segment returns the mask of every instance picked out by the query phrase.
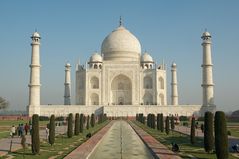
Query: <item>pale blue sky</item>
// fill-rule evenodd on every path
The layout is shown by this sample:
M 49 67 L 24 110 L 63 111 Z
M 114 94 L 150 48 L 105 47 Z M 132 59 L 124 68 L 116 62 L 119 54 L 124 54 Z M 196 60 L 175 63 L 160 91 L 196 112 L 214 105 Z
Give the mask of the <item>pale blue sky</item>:
M 180 104 L 202 104 L 201 72 L 202 54 L 201 41 L 200 37 L 205 28 L 211 33 L 213 42 L 212 51 L 214 68 L 215 98 L 215 102 L 219 109 L 227 111 L 239 109 L 239 97 L 238 93 L 239 87 L 238 63 L 239 57 L 239 0 L 222 1 L 210 0 L 192 1 L 188 0 L 174 1 L 167 1 L 151 0 L 153 1 L 134 0 L 108 1 L 110 0 L 68 1 L 44 1 L 28 0 L 24 1 L 2 0 L 0 4 L 0 72 L 1 76 L 0 81 L 0 95 L 11 101 L 10 109 L 15 110 L 24 110 L 28 102 L 29 67 L 31 55 L 30 37 L 32 32 L 37 28 L 42 37 L 41 54 L 41 96 L 41 104 L 59 104 L 63 103 L 64 85 L 64 65 L 67 60 L 74 66 L 79 58 L 83 64 L 94 51 L 100 51 L 101 43 L 106 36 L 115 28 L 118 26 L 119 16 L 123 16 L 124 26 L 137 36 L 140 41 L 142 46 L 142 50 L 146 50 L 154 57 L 155 61 L 160 62 L 164 59 L 168 70 L 168 102 L 170 102 L 170 65 L 174 60 L 177 64 L 178 68 L 179 98 Z M 74 97 L 74 81 L 75 83 L 74 67 L 72 67 L 72 94 Z

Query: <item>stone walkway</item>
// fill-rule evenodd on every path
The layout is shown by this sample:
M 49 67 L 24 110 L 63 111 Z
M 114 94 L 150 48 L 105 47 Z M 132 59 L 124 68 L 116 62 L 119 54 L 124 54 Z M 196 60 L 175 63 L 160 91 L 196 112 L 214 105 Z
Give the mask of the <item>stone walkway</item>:
M 113 124 L 116 121 L 111 121 L 110 123 L 103 128 L 98 132 L 92 136 L 92 137 L 82 144 L 77 148 L 74 150 L 68 155 L 63 159 L 80 159 L 78 158 L 84 159 L 88 157 L 89 155 L 93 150 L 99 142 L 107 132 Z
M 127 121 L 123 120 L 117 120 L 112 126 L 88 158 L 89 159 L 154 159 L 154 158 L 151 152 L 128 123 Z
M 10 152 L 10 147 L 12 141 L 12 146 L 11 150 L 12 152 L 22 148 L 21 143 L 21 137 L 14 136 L 16 137 L 12 138 L 9 136 L 8 138 L 4 138 L 0 140 L 0 156 L 3 156 L 9 153 L 7 152 Z M 63 126 L 58 127 L 60 126 L 56 127 L 56 134 L 64 134 L 62 133 L 66 132 L 66 128 L 67 127 Z M 44 129 L 41 129 L 39 135 L 40 135 L 40 139 L 42 140 L 46 140 L 46 133 Z M 29 134 L 27 135 L 26 136 L 26 144 L 30 145 L 31 143 L 31 138 Z
M 150 135 L 142 129 L 134 124 L 135 123 L 130 122 L 130 124 L 135 131 L 143 141 L 151 150 L 155 157 L 155 158 L 166 159 L 182 159 L 177 154 L 170 150 L 164 145 L 162 144 L 157 140 Z

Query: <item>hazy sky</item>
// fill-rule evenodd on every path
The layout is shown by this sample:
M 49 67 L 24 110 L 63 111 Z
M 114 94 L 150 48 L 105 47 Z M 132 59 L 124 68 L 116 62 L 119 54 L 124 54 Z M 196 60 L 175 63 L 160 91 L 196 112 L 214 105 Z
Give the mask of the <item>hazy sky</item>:
M 129 0 L 113 1 L 105 0 L 71 1 L 67 0 L 49 1 L 43 1 L 27 0 L 23 1 L 15 0 L 1 0 L 0 5 L 0 72 L 1 76 L 0 81 L 0 96 L 5 97 L 10 103 L 10 110 L 24 110 L 28 102 L 28 87 L 30 70 L 29 67 L 31 55 L 30 37 L 36 28 L 40 33 L 42 38 L 41 43 L 41 104 L 62 104 L 64 92 L 64 64 L 68 61 L 73 65 L 72 70 L 72 93 L 74 101 L 75 89 L 74 90 L 75 75 L 75 65 L 79 58 L 82 64 L 87 60 L 94 51 L 100 51 L 102 41 L 109 33 L 119 25 L 119 19 L 120 15 L 123 17 L 124 25 L 130 31 L 140 40 L 142 47 L 142 51 L 147 50 L 158 64 L 164 59 L 168 70 L 168 102 L 170 102 L 170 80 L 171 76 L 170 67 L 171 63 L 175 61 L 178 67 L 179 99 L 180 104 L 202 104 L 202 90 L 201 86 L 202 80 L 201 70 L 202 58 L 201 35 L 205 28 L 211 33 L 213 45 L 212 49 L 215 91 L 215 103 L 218 109 L 228 111 L 239 109 L 239 94 L 238 96 L 239 84 L 238 64 L 239 56 L 239 0 L 221 1 L 206 0 L 194 1 L 189 0 L 173 1 L 165 1 L 153 0 L 149 1 L 137 0 Z

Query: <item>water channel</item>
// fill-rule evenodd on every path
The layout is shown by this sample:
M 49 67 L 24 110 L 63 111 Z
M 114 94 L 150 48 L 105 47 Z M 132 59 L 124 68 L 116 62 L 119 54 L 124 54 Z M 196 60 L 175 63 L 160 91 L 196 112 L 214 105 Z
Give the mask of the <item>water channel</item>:
M 125 121 L 121 120 L 122 121 L 116 121 L 105 135 L 102 140 L 89 157 L 89 159 L 152 159 L 154 158 L 151 154 L 149 150 L 142 141 L 129 124 Z

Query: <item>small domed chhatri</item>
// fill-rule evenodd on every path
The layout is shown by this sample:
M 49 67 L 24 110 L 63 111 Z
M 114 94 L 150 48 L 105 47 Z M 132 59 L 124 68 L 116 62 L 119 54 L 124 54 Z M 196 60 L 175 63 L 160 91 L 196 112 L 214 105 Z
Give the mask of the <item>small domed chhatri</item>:
M 141 56 L 141 62 L 153 62 L 153 58 L 146 52 Z
M 40 34 L 39 33 L 35 31 L 32 35 L 32 37 L 40 38 Z
M 203 91 L 203 101 L 202 105 L 180 105 L 178 102 L 179 97 L 178 92 L 177 69 L 175 63 L 172 63 L 171 72 L 171 89 L 168 89 L 167 72 L 165 62 L 159 63 L 147 52 L 141 55 L 141 45 L 138 39 L 122 25 L 122 21 L 120 19 L 120 25 L 103 40 L 100 53 L 93 53 L 84 64 L 77 63 L 75 72 L 75 105 L 71 105 L 71 68 L 69 63 L 65 64 L 64 105 L 42 105 L 40 102 L 41 89 L 40 78 L 40 34 L 36 32 L 32 34 L 32 55 L 30 67 L 29 100 L 28 110 L 29 116 L 36 114 L 43 116 L 49 116 L 54 113 L 57 116 L 68 116 L 69 113 L 81 113 L 85 115 L 95 114 L 97 118 L 103 114 L 107 114 L 107 117 L 129 117 L 135 118 L 136 113 L 142 113 L 145 117 L 150 113 L 158 114 L 162 113 L 166 116 L 172 115 L 177 116 L 202 116 L 207 110 L 211 111 L 215 110 L 213 91 L 214 86 L 212 76 L 211 45 L 211 38 L 208 32 L 203 33 L 202 43 L 203 51 L 203 62 L 202 66 L 203 72 L 203 81 L 202 85 Z M 171 104 L 168 104 L 168 91 L 171 90 Z
M 94 53 L 90 58 L 89 62 L 102 62 L 103 60 L 102 61 L 102 56 L 100 54 L 96 53 Z

